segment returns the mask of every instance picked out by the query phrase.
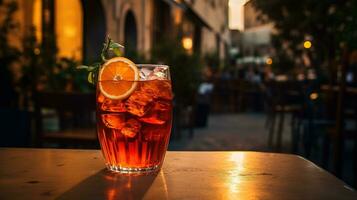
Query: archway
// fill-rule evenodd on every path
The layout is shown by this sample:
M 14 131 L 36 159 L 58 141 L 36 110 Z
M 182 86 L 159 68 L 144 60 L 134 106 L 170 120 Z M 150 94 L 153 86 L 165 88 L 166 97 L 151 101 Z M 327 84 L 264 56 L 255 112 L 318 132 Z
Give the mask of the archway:
M 50 0 L 35 0 L 33 8 L 33 23 L 36 28 L 36 37 L 39 42 L 43 41 L 44 45 L 50 50 L 54 49 L 51 42 L 56 40 L 59 52 L 58 53 L 60 57 L 71 57 L 80 60 L 82 59 L 85 63 L 96 61 L 101 50 L 106 34 L 106 20 L 101 0 L 74 0 L 58 0 L 54 1 Z M 44 16 L 48 16 L 48 20 L 44 20 Z M 49 11 L 45 15 L 44 11 Z M 54 34 L 56 36 L 54 40 L 53 39 Z
M 136 52 L 137 48 L 137 28 L 136 21 L 134 15 L 132 11 L 128 11 L 125 18 L 124 35 L 124 40 L 125 52 L 130 55 Z

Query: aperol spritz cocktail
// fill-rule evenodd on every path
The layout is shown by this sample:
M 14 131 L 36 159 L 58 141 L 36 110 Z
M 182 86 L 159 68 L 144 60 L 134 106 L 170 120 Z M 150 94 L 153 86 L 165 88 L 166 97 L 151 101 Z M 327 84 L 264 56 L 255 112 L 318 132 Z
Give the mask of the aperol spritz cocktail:
M 115 171 L 127 173 L 130 172 L 140 172 L 151 171 L 159 168 L 162 164 L 167 148 L 171 129 L 172 117 L 172 94 L 169 67 L 162 65 L 136 65 L 125 58 L 121 58 L 105 64 L 99 73 L 97 88 L 97 131 L 101 147 L 108 169 Z

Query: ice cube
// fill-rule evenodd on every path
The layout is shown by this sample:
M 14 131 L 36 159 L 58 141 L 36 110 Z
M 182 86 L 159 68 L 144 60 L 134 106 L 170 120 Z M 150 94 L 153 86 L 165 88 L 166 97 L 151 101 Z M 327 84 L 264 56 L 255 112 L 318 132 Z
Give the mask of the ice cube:
M 114 100 L 107 98 L 106 98 L 103 103 L 101 107 L 101 110 L 113 112 L 126 112 L 126 108 L 124 102 L 120 100 Z
M 155 101 L 154 101 L 152 105 L 145 115 L 142 117 L 138 119 L 141 121 L 150 124 L 162 125 L 163 124 L 170 119 L 171 115 L 170 107 L 171 107 L 170 103 L 168 102 L 157 100 Z
M 172 97 L 172 92 L 171 83 L 168 81 L 159 81 L 157 84 L 159 93 L 158 93 L 157 97 L 160 98 L 168 100 L 172 100 L 173 96 Z
M 139 120 L 146 123 L 151 124 L 161 125 L 165 123 L 166 121 L 162 119 L 160 119 L 160 115 L 158 113 L 155 113 L 151 114 L 148 116 L 144 116 L 146 117 L 139 118 Z
M 148 141 L 157 141 L 163 138 L 166 131 L 165 127 L 152 125 L 147 125 L 149 126 L 143 126 L 141 131 L 143 139 L 143 140 Z
M 141 128 L 141 124 L 140 122 L 133 118 L 131 118 L 125 122 L 125 126 L 122 128 L 121 133 L 125 136 L 130 138 L 134 138 L 140 130 Z
M 169 111 L 171 109 L 171 105 L 170 102 L 158 100 L 159 101 L 155 101 L 154 108 L 155 110 L 162 111 Z
M 140 89 L 142 92 L 147 94 L 153 97 L 154 98 L 160 98 L 170 100 L 172 99 L 171 84 L 169 81 L 155 80 L 151 80 L 153 81 L 148 81 L 142 84 L 141 88 Z
M 149 75 L 150 75 L 152 71 L 146 68 L 141 68 L 140 71 L 140 80 L 147 80 Z
M 126 107 L 126 111 L 132 114 L 140 117 L 144 116 L 150 107 L 153 101 L 157 99 L 171 100 L 172 98 L 171 85 L 169 81 L 155 80 L 151 80 L 153 81 L 145 81 L 141 83 L 140 84 L 136 91 L 134 91 L 126 101 L 125 105 Z
M 149 108 L 150 103 L 153 101 L 153 97 L 149 94 L 141 91 L 135 91 L 128 99 L 125 104 L 127 112 L 137 116 L 141 116 L 145 115 L 145 114 Z
M 155 69 L 147 76 L 147 80 L 163 80 L 167 79 L 167 75 L 166 74 L 168 73 L 164 73 L 167 71 L 167 67 L 161 66 L 163 67 L 159 66 L 161 67 L 155 67 Z
M 106 127 L 113 129 L 121 130 L 124 127 L 125 123 L 125 116 L 122 114 L 102 114 L 101 116 L 102 120 Z

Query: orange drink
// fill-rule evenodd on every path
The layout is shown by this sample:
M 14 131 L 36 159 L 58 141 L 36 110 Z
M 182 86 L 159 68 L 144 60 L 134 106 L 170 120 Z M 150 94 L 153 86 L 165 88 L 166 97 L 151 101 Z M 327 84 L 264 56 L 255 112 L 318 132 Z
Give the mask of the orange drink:
M 169 70 L 168 66 L 160 65 L 136 65 L 126 58 L 120 57 L 116 57 L 106 62 L 99 71 L 97 87 L 97 130 L 102 152 L 109 170 L 126 173 L 151 171 L 159 168 L 162 164 L 167 148 L 171 131 L 172 115 L 172 94 Z

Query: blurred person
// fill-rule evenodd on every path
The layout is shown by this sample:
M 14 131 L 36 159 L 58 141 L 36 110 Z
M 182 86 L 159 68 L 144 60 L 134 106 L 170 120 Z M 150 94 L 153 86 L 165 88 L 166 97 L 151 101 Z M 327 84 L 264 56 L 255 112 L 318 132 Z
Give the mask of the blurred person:
M 250 82 L 253 83 L 259 83 L 257 84 L 261 83 L 261 79 L 262 80 L 260 75 L 257 69 L 255 69 L 252 67 L 250 67 L 247 72 L 246 75 L 245 79 Z
M 262 78 L 263 80 L 263 73 L 261 73 L 258 69 L 254 69 L 253 72 L 252 83 L 256 85 L 257 86 L 256 89 L 257 89 L 253 94 L 253 108 L 255 112 L 258 112 L 263 110 L 263 93 L 261 92 L 264 86 L 263 85 Z
M 246 70 L 243 65 L 239 64 L 237 66 L 237 72 L 238 70 L 237 75 L 238 79 L 242 79 L 241 80 L 245 79 Z
M 211 68 L 207 66 L 205 67 L 204 67 L 202 71 L 203 77 L 212 77 L 213 76 L 213 72 Z
M 349 69 L 347 73 L 346 81 L 351 85 L 353 86 L 357 86 L 357 52 L 356 50 L 351 53 L 349 61 Z
M 224 80 L 228 80 L 232 79 L 232 76 L 230 72 L 231 71 L 225 70 L 221 73 L 221 79 Z
M 254 70 L 253 70 L 252 66 L 249 66 L 247 70 L 244 75 L 244 79 L 247 81 L 251 82 L 253 78 L 254 74 Z
M 202 82 L 199 85 L 197 95 L 196 113 L 195 116 L 195 123 L 197 127 L 206 127 L 208 123 L 208 118 L 210 111 L 211 95 L 213 91 L 214 87 L 214 85 L 209 77 L 204 77 Z
M 252 81 L 253 83 L 257 83 L 258 84 L 262 82 L 262 74 L 256 69 L 254 69 L 253 74 Z
M 264 69 L 263 80 L 265 81 L 269 81 L 274 80 L 275 75 L 274 74 L 272 70 L 271 66 L 265 66 Z

